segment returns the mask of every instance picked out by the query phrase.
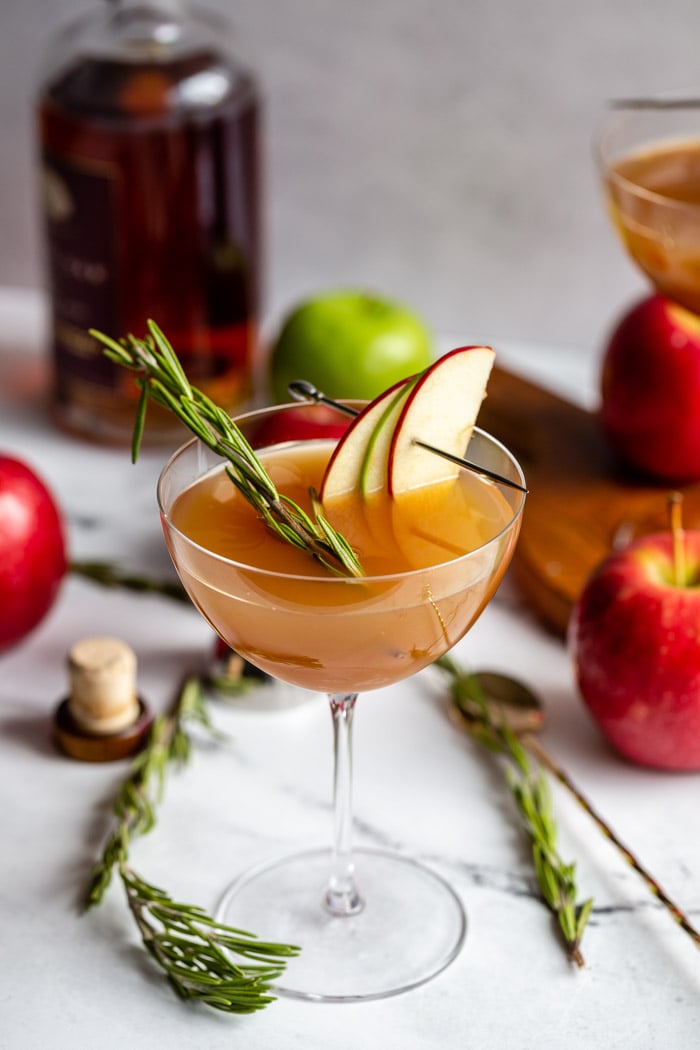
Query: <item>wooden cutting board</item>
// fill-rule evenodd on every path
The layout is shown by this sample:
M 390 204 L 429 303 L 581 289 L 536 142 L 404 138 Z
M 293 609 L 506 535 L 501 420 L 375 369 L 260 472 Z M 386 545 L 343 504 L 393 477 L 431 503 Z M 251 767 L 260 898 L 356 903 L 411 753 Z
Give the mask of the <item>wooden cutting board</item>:
M 653 483 L 623 471 L 606 444 L 597 416 L 499 367 L 492 374 L 478 423 L 508 446 L 521 462 L 529 489 L 520 536 L 511 572 L 530 606 L 547 626 L 564 636 L 573 604 L 594 567 L 614 548 L 637 536 L 667 528 L 667 498 L 673 486 Z M 685 528 L 700 528 L 700 484 L 683 487 Z

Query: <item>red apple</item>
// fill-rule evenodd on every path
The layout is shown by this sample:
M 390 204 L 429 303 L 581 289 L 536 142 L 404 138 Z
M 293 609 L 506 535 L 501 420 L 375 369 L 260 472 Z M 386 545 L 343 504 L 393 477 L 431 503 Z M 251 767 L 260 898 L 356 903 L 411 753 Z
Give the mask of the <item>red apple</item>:
M 700 480 L 700 318 L 665 298 L 655 295 L 643 300 L 624 316 L 615 329 L 604 353 L 601 380 L 601 422 L 611 446 L 625 464 L 660 479 L 676 482 Z
M 277 411 L 262 419 L 252 434 L 248 432 L 248 438 L 253 448 L 261 448 L 288 441 L 313 439 L 338 438 L 344 434 L 352 418 L 324 405 L 301 405 Z
M 44 483 L 30 467 L 12 456 L 0 454 L 0 651 L 16 644 L 38 625 L 54 602 L 67 567 L 62 518 L 53 496 Z
M 671 533 L 651 534 L 610 555 L 589 579 L 576 604 L 570 621 L 569 638 L 581 697 L 606 737 L 623 756 L 640 765 L 681 770 L 700 769 L 700 531 L 688 531 L 683 539 L 685 556 L 677 570 Z

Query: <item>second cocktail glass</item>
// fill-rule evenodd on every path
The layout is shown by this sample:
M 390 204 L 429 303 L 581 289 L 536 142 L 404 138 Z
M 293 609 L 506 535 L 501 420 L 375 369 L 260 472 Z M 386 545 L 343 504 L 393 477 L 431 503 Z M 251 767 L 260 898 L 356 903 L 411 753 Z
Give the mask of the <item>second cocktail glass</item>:
M 603 120 L 594 143 L 595 158 L 604 187 L 611 220 L 631 258 L 648 277 L 658 292 L 696 314 L 700 314 L 700 99 L 663 96 L 613 104 Z
M 244 875 L 225 892 L 218 918 L 230 925 L 301 946 L 301 954 L 290 962 L 275 991 L 313 1000 L 346 1001 L 384 997 L 417 986 L 441 971 L 459 953 L 467 925 L 460 899 L 442 877 L 413 859 L 383 850 L 351 849 L 351 733 L 357 693 L 394 684 L 433 662 L 463 637 L 493 595 L 509 563 L 517 539 L 524 499 L 523 493 L 471 475 L 476 507 L 482 494 L 493 513 L 487 524 L 479 522 L 480 537 L 472 550 L 431 566 L 357 578 L 333 576 L 320 568 L 313 576 L 286 572 L 283 567 L 260 568 L 214 551 L 178 516 L 177 504 L 186 492 L 197 520 L 197 487 L 218 470 L 224 485 L 230 485 L 217 456 L 194 440 L 175 453 L 162 472 L 157 491 L 163 526 L 173 561 L 194 604 L 226 642 L 243 657 L 284 682 L 329 694 L 334 732 L 334 831 L 332 847 L 281 858 Z M 469 458 L 522 486 L 523 476 L 513 456 L 492 437 L 475 429 L 469 448 Z M 239 418 L 236 423 L 269 468 L 276 450 L 265 448 L 264 432 L 281 412 L 308 418 L 309 405 L 268 409 Z M 314 452 L 318 436 L 279 446 L 279 453 L 290 463 L 301 450 Z

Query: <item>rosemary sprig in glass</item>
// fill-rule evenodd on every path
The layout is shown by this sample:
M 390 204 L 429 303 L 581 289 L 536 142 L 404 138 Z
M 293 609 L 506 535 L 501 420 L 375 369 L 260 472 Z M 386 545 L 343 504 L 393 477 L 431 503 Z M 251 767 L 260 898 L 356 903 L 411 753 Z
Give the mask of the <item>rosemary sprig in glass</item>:
M 557 831 L 548 781 L 542 768 L 532 760 L 512 729 L 493 712 L 475 674 L 461 670 L 448 655 L 437 660 L 435 665 L 450 676 L 450 689 L 457 709 L 463 717 L 463 723 L 472 737 L 487 749 L 501 754 L 504 759 L 504 774 L 516 803 L 526 833 L 530 840 L 534 866 L 542 898 L 555 916 L 569 957 L 577 966 L 583 966 L 584 960 L 580 947 L 584 931 L 593 907 L 592 897 L 578 905 L 574 863 L 564 863 L 559 854 L 557 846 Z
M 333 572 L 341 575 L 362 576 L 362 571 L 357 556 L 345 538 L 334 529 L 325 517 L 318 499 L 312 493 L 312 515 L 308 514 L 293 501 L 280 494 L 243 435 L 228 414 L 201 391 L 191 385 L 171 345 L 155 322 L 148 321 L 148 335 L 143 340 L 129 335 L 117 341 L 93 329 L 90 334 L 104 345 L 106 356 L 115 363 L 137 374 L 141 392 L 136 415 L 132 444 L 132 459 L 136 461 L 141 444 L 149 399 L 171 411 L 198 438 L 213 451 L 228 461 L 227 474 L 244 497 L 257 511 L 267 526 L 288 543 L 309 553 Z
M 190 677 L 184 684 L 172 712 L 155 720 L 146 747 L 137 757 L 119 791 L 114 805 L 115 823 L 93 872 L 86 896 L 87 908 L 100 903 L 116 869 L 125 889 L 128 905 L 147 951 L 162 968 L 175 992 L 183 999 L 194 1000 L 227 1013 L 246 1014 L 263 1008 L 274 1000 L 270 986 L 284 972 L 285 960 L 299 953 L 295 946 L 257 940 L 253 935 L 217 922 L 198 906 L 174 901 L 167 893 L 138 876 L 129 863 L 129 848 L 132 838 L 149 832 L 156 822 L 155 807 L 162 795 L 167 770 L 171 764 L 182 765 L 190 755 L 191 744 L 185 723 L 195 721 L 212 731 L 199 680 Z

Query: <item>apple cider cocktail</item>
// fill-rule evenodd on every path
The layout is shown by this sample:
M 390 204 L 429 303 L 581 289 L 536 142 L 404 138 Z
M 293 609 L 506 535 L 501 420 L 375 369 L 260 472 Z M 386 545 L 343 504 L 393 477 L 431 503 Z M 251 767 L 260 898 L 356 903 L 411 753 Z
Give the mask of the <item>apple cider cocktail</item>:
M 313 1000 L 352 1001 L 394 994 L 426 981 L 454 960 L 465 938 L 466 920 L 460 899 L 438 873 L 396 852 L 351 845 L 351 730 L 357 693 L 395 684 L 444 655 L 467 632 L 494 593 L 510 560 L 519 530 L 525 491 L 520 465 L 500 443 L 474 426 L 495 355 L 491 348 L 469 346 L 446 353 L 423 372 L 400 381 L 361 408 L 340 438 L 295 431 L 294 414 L 307 420 L 310 403 L 259 410 L 229 422 L 203 401 L 195 439 L 174 454 L 160 476 L 158 494 L 163 527 L 175 566 L 196 607 L 234 650 L 285 683 L 328 692 L 333 723 L 334 793 L 332 846 L 280 857 L 235 880 L 224 893 L 217 915 L 226 924 L 277 938 L 302 946 L 301 956 L 290 961 L 275 991 Z M 336 566 L 316 544 L 293 545 L 311 520 L 343 561 Z M 265 474 L 265 501 L 250 497 L 250 479 Z M 198 399 L 185 386 L 183 415 L 190 420 Z M 174 366 L 167 346 L 154 364 L 165 374 Z M 201 421 L 215 421 L 225 440 L 209 444 L 210 431 Z M 294 529 L 279 510 L 297 510 Z M 173 385 L 182 392 L 182 378 L 176 369 Z M 467 449 L 477 471 L 463 460 Z M 139 358 L 149 367 L 148 351 Z
M 275 677 L 305 688 L 363 691 L 392 683 L 427 665 L 461 638 L 494 592 L 509 560 L 503 549 L 515 543 L 515 532 L 506 530 L 514 511 L 496 484 L 462 470 L 455 484 L 452 478 L 390 497 L 383 490 L 372 494 L 358 515 L 356 492 L 335 501 L 328 520 L 354 545 L 367 575 L 355 580 L 333 578 L 303 551 L 279 542 L 218 466 L 181 492 L 170 509 L 168 540 L 185 587 L 199 609 L 232 648 Z M 335 442 L 318 440 L 282 445 L 258 456 L 280 492 L 310 512 L 309 488 L 318 491 Z M 455 561 L 468 552 L 475 552 L 471 559 Z

